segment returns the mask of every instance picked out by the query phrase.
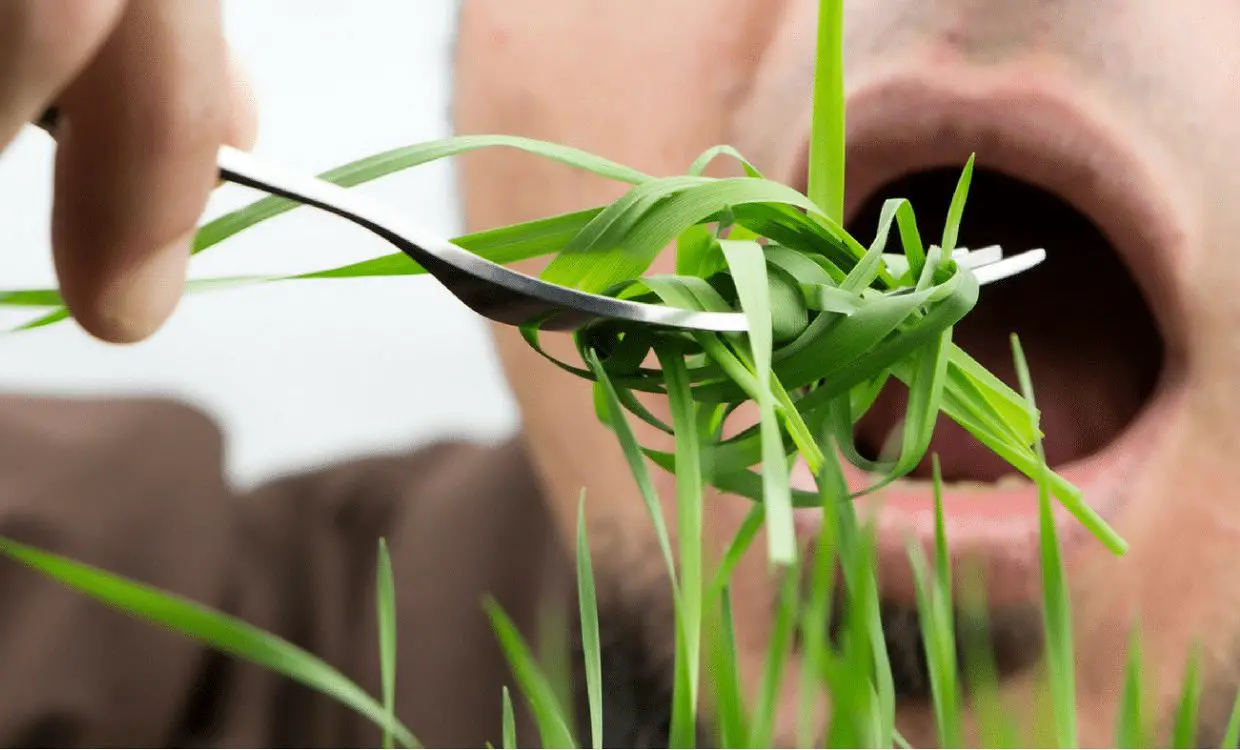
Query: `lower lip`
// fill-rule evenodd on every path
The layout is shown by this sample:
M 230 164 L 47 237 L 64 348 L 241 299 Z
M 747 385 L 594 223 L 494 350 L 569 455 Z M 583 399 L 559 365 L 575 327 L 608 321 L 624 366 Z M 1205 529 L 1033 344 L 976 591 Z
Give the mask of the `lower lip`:
M 1040 571 L 1038 493 L 1035 484 L 1022 477 L 990 485 L 945 485 L 943 496 L 945 531 L 953 569 L 965 564 L 978 565 L 984 574 L 988 601 L 996 605 L 1026 601 L 1036 593 Z M 1099 453 L 1056 469 L 1057 473 L 1083 491 L 1085 502 L 1110 524 L 1116 518 L 1142 480 L 1141 468 L 1147 465 L 1177 408 L 1179 388 L 1164 387 L 1149 406 L 1119 438 Z M 930 482 L 901 480 L 855 501 L 860 519 L 874 522 L 884 598 L 911 603 L 915 602 L 915 585 L 908 558 L 909 542 L 918 543 L 929 555 L 935 547 L 935 506 Z M 1052 498 L 1057 537 L 1066 559 L 1079 550 L 1093 535 Z M 812 539 L 821 525 L 821 512 L 816 509 L 798 509 L 796 519 L 800 536 Z M 873 477 L 845 462 L 845 472 L 851 489 L 856 492 L 874 483 Z M 800 489 L 813 490 L 816 483 L 804 462 L 796 463 L 791 481 Z

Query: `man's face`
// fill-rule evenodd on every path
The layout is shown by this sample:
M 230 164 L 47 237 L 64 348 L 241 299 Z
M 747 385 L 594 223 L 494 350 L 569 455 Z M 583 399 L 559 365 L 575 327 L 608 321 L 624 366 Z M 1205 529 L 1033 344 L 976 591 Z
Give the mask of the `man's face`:
M 872 238 L 882 197 L 910 197 L 927 237 L 936 236 L 962 164 L 975 151 L 978 165 L 960 243 L 968 247 L 999 243 L 1009 252 L 1044 246 L 1049 260 L 1025 277 L 983 288 L 980 304 L 958 329 L 956 342 L 1013 386 L 1009 333 L 1019 333 L 1030 359 L 1051 461 L 1131 545 L 1125 557 L 1112 554 L 1063 512 L 1060 529 L 1072 598 L 1081 742 L 1109 745 L 1131 629 L 1139 619 L 1159 721 L 1171 715 L 1188 652 L 1199 643 L 1207 686 L 1203 732 L 1219 729 L 1240 672 L 1240 579 L 1233 573 L 1240 536 L 1239 484 L 1240 384 L 1240 59 L 1240 3 L 1233 0 L 849 0 L 845 5 L 849 228 L 864 243 Z M 815 0 L 466 0 L 456 70 L 456 119 L 460 132 L 504 132 L 568 143 L 660 176 L 683 172 L 700 151 L 719 143 L 733 144 L 771 178 L 803 187 L 816 30 Z M 525 433 L 563 533 L 572 539 L 580 490 L 585 487 L 605 605 L 639 620 L 656 664 L 672 648 L 663 583 L 650 525 L 613 434 L 596 423 L 588 384 L 553 368 L 511 331 L 497 330 L 497 345 L 523 412 Z M 1036 496 L 1028 482 L 1000 481 L 1004 465 L 944 417 L 933 446 L 952 485 L 946 498 L 949 541 L 956 565 L 978 564 L 1013 658 L 1003 677 L 1004 697 L 1017 712 L 1031 706 L 1039 652 Z M 527 155 L 494 151 L 463 160 L 466 220 L 472 231 L 606 203 L 624 187 Z M 914 601 L 904 549 L 908 531 L 925 536 L 933 524 L 928 486 L 904 483 L 871 502 L 880 531 L 882 592 L 888 607 L 898 611 Z M 759 539 L 733 584 L 742 668 L 750 690 L 758 685 L 776 586 Z M 914 744 L 931 742 L 932 721 L 911 667 L 901 676 L 900 724 Z M 707 499 L 708 546 L 719 554 L 751 505 L 727 496 Z M 885 402 L 858 428 L 859 444 L 875 452 L 894 426 L 898 404 Z M 796 690 L 778 721 L 781 742 L 792 742 Z M 672 478 L 662 475 L 660 487 L 671 523 Z M 552 336 L 559 355 L 572 356 L 568 337 Z M 800 528 L 807 541 L 815 534 L 812 513 Z

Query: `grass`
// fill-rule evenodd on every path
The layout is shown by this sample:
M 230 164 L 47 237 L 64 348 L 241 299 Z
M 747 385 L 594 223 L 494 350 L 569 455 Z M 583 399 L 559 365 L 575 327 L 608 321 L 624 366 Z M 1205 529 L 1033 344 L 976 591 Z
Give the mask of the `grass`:
M 873 529 L 859 523 L 851 501 L 907 474 L 925 458 L 938 418 L 949 417 L 1038 485 L 1047 687 L 1049 744 L 1071 748 L 1079 741 L 1069 591 L 1050 514 L 1055 499 L 1117 555 L 1126 543 L 1086 505 L 1080 491 L 1046 466 L 1033 388 L 1019 343 L 1012 337 L 1022 392 L 1009 388 L 952 342 L 953 327 L 977 302 L 978 282 L 953 252 L 966 205 L 973 161 L 965 163 L 939 244 L 926 246 L 909 202 L 895 198 L 884 205 L 874 243 L 863 247 L 843 227 L 844 123 L 840 0 L 821 0 L 808 195 L 770 180 L 729 145 L 706 150 L 681 176 L 653 177 L 576 149 L 510 136 L 464 136 L 397 149 L 334 170 L 321 177 L 348 187 L 475 149 L 516 147 L 631 186 L 611 204 L 459 237 L 455 243 L 499 264 L 551 255 L 543 279 L 599 293 L 702 310 L 741 310 L 750 324 L 746 335 L 669 332 L 602 322 L 575 334 L 580 363 L 551 361 L 593 383 L 597 417 L 615 432 L 659 542 L 675 614 L 671 746 L 692 747 L 700 719 L 708 716 L 717 747 L 766 747 L 772 743 L 784 676 L 792 659 L 800 663 L 796 733 L 799 744 L 838 747 L 908 747 L 895 724 L 895 692 L 879 609 Z M 332 695 L 382 728 L 385 746 L 420 746 L 395 715 L 396 590 L 386 547 L 381 541 L 376 569 L 381 703 L 315 656 L 227 616 L 150 587 L 11 541 L 0 540 L 1 553 L 89 596 Z M 935 459 L 936 549 L 910 548 L 939 744 L 1017 746 L 1022 740 L 998 698 L 995 666 L 984 644 L 966 641 L 958 655 L 939 470 Z M 516 747 L 514 699 L 529 707 L 544 747 L 583 747 L 562 691 L 518 628 L 493 601 L 485 609 L 513 669 L 519 698 L 505 687 L 496 698 L 503 747 Z M 768 561 L 782 578 L 765 666 L 754 699 L 742 700 L 730 580 L 761 528 L 766 531 Z M 1139 639 L 1135 631 L 1115 733 L 1117 746 L 1192 745 L 1201 696 L 1199 655 L 1188 658 L 1182 698 L 1168 737 L 1152 734 Z M 598 612 L 585 514 L 581 512 L 576 547 L 583 669 L 589 711 L 588 747 L 601 747 L 605 736 Z M 862 458 L 853 441 L 853 427 L 893 378 L 909 387 L 908 407 L 894 455 L 875 462 Z M 703 551 L 703 499 L 709 486 L 751 498 L 754 507 L 716 570 L 707 568 Z M 399 253 L 332 269 L 286 277 L 236 277 L 190 281 L 187 293 L 292 280 L 420 275 L 424 269 Z M 270 196 L 201 227 L 195 254 L 297 206 Z M 22 330 L 51 325 L 68 317 L 57 289 L 0 291 L 0 305 L 44 310 Z M 803 565 L 791 522 L 794 507 L 820 508 L 825 518 L 809 565 Z M 674 550 L 650 474 L 650 463 L 675 473 L 677 538 Z M 672 454 L 638 444 L 632 418 L 676 436 Z M 791 489 L 787 468 L 799 456 L 817 477 L 817 492 Z M 757 422 L 724 439 L 724 425 L 745 401 L 757 404 Z M 871 487 L 852 493 L 843 480 L 842 459 L 879 477 Z M 638 393 L 664 394 L 670 406 L 671 425 L 641 406 Z M 744 177 L 708 178 L 705 167 L 720 157 L 738 162 Z M 675 273 L 646 276 L 656 256 L 674 246 Z M 1234 747 L 1240 732 L 1240 695 L 1224 740 Z M 530 346 L 545 355 L 537 325 L 521 329 Z M 979 735 L 966 735 L 965 710 L 973 708 Z M 835 609 L 835 586 L 842 586 L 847 608 Z M 829 696 L 831 712 L 823 725 L 818 709 Z M 900 252 L 887 251 L 894 233 Z M 653 352 L 660 367 L 644 365 Z

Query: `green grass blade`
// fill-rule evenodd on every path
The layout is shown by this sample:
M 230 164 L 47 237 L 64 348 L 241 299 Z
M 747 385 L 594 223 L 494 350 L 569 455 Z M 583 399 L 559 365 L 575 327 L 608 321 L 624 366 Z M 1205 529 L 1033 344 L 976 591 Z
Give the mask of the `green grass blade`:
M 562 162 L 616 181 L 632 184 L 639 184 L 651 179 L 645 174 L 582 150 L 533 139 L 503 135 L 464 135 L 402 147 L 364 158 L 320 174 L 319 179 L 344 187 L 353 187 L 413 167 L 476 150 L 502 147 L 513 148 Z M 270 196 L 228 213 L 202 227 L 195 238 L 191 252 L 196 254 L 252 226 L 299 207 L 299 203 L 287 199 Z
M 601 654 L 597 604 L 594 577 L 584 511 L 585 494 L 583 490 L 579 506 L 577 547 L 578 587 L 583 655 L 589 708 L 592 746 L 595 750 L 602 748 L 603 728 Z
M 951 201 L 944 226 L 944 230 L 941 245 L 942 252 L 948 257 L 955 249 L 960 227 L 974 168 L 975 155 L 971 154 L 965 166 L 959 179 Z
M 679 540 L 680 594 L 677 604 L 681 639 L 674 656 L 679 665 L 674 690 L 680 698 L 673 706 L 671 740 L 675 747 L 691 747 L 695 738 L 700 670 L 704 578 L 702 540 L 703 477 L 697 414 L 691 396 L 683 354 L 677 346 L 666 346 L 658 352 L 666 379 L 669 401 L 676 438 L 676 475 L 677 535 Z
M 818 5 L 817 48 L 812 103 L 813 108 L 809 154 L 808 195 L 834 222 L 842 224 L 843 216 L 845 160 L 845 120 L 843 70 L 842 20 L 843 0 L 821 0 Z
M 505 686 L 502 693 L 502 726 L 503 748 L 506 750 L 516 750 L 517 746 L 514 709 L 508 688 Z
M 970 627 L 963 634 L 961 648 L 964 663 L 965 687 L 971 699 L 977 722 L 981 746 L 991 748 L 1020 748 L 1019 733 L 1010 711 L 1005 711 L 999 695 L 1000 678 L 990 634 L 989 608 L 986 595 L 984 569 L 979 565 L 969 565 L 963 573 L 965 577 L 962 589 L 962 611 Z
M 957 705 L 954 652 L 951 643 L 952 634 L 947 613 L 951 603 L 945 600 L 929 567 L 923 549 L 915 543 L 909 556 L 915 576 L 919 617 L 925 645 L 934 712 L 939 732 L 939 743 L 945 747 L 961 747 L 960 718 Z
M 1049 672 L 1056 742 L 1060 748 L 1077 747 L 1075 678 L 1071 614 L 1068 589 L 1050 501 L 1049 470 L 1040 436 L 1034 443 L 1040 469 L 1036 478 L 1039 497 L 1040 548 L 1044 609 L 1043 616 L 1047 642 L 1047 664 Z M 1017 336 L 1013 334 L 1011 339 L 1018 377 L 1024 396 L 1032 408 L 1036 409 L 1033 386 L 1027 362 Z
M 755 503 L 741 525 L 722 558 L 706 597 L 707 601 L 712 601 L 721 594 L 722 589 L 728 586 L 732 575 L 742 557 L 749 548 L 763 524 L 765 517 L 765 508 L 759 503 Z
M 396 597 L 394 579 L 390 557 L 386 541 L 381 538 L 379 544 L 376 590 L 382 688 L 385 709 L 387 713 L 389 726 L 395 726 L 396 652 Z M 393 747 L 393 739 L 390 729 L 384 728 L 384 747 L 389 749 Z
M 952 610 L 952 584 L 945 529 L 941 473 L 936 455 L 933 459 L 933 491 L 935 503 L 935 551 L 936 569 L 931 576 L 923 552 L 919 547 L 914 550 L 912 562 L 915 575 L 920 618 L 930 677 L 933 704 L 942 744 L 947 747 L 960 747 L 963 739 L 959 702 L 956 649 L 954 639 L 955 629 Z
M 513 622 L 494 600 L 488 598 L 485 603 L 487 613 L 502 648 L 533 714 L 544 748 L 573 748 L 577 746 L 559 697 L 551 682 L 543 672 L 528 645 Z
M 1231 712 L 1223 736 L 1221 747 L 1233 750 L 1240 745 L 1240 689 L 1237 689 Z
M 610 418 L 606 421 L 615 432 L 638 488 L 647 513 L 655 530 L 656 536 L 674 592 L 679 592 L 676 568 L 660 502 L 639 444 L 628 422 L 612 381 L 593 350 L 586 350 L 585 355 L 586 362 L 597 379 L 598 386 L 602 389 Z
M 1124 683 L 1116 721 L 1116 748 L 1147 748 L 1152 739 L 1148 736 L 1144 712 L 1144 704 L 1145 698 L 1143 680 L 1144 668 L 1139 628 L 1134 627 L 1129 644 L 1129 656 L 1125 671 Z
M 707 676 L 714 697 L 715 717 L 721 748 L 745 748 L 748 736 L 746 712 L 741 695 L 741 688 L 730 588 L 725 584 L 712 601 L 717 602 L 716 627 L 708 629 L 707 636 L 710 640 L 710 667 Z
M 191 602 L 180 597 L 12 540 L 0 539 L 0 553 L 95 599 L 129 614 L 183 634 L 218 650 L 247 660 L 285 676 L 335 699 L 394 735 L 406 747 L 421 747 L 411 732 L 401 724 L 390 725 L 387 710 L 339 671 L 304 650 L 232 617 Z
M 836 503 L 851 502 L 847 495 L 840 496 L 835 485 L 820 478 L 818 482 L 821 501 L 822 522 L 816 538 L 810 571 L 808 600 L 801 621 L 801 634 L 803 663 L 797 733 L 799 746 L 808 747 L 815 740 L 818 729 L 812 725 L 814 703 L 823 687 L 821 676 L 824 664 L 830 656 L 827 640 L 828 630 L 832 615 L 831 606 L 833 600 L 834 576 L 837 559 L 836 528 Z
M 776 418 L 771 369 L 772 348 L 772 315 L 766 264 L 761 245 L 754 242 L 725 241 L 720 242 L 750 328 L 748 336 L 754 362 L 753 370 L 757 381 L 757 403 L 760 415 L 764 492 L 769 557 L 774 564 L 790 564 L 796 561 L 796 545 L 788 471 L 779 424 Z
M 1175 716 L 1173 730 L 1171 748 L 1198 748 L 1197 739 L 1199 710 L 1202 690 L 1201 679 L 1200 652 L 1195 646 L 1191 652 L 1185 671 L 1181 696 Z
M 790 652 L 796 625 L 799 587 L 799 569 L 796 565 L 778 569 L 783 577 L 769 643 L 762 679 L 754 705 L 748 746 L 755 748 L 773 747 L 777 705 L 779 701 L 781 684 Z

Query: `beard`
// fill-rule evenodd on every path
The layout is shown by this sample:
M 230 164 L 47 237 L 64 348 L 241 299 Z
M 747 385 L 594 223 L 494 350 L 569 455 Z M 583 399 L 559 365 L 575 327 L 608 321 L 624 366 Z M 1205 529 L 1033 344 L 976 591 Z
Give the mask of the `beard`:
M 614 553 L 628 545 L 596 539 L 594 549 L 602 680 L 603 744 L 608 748 L 669 748 L 674 676 L 674 614 L 670 587 L 660 566 L 662 558 L 657 546 L 651 544 L 645 555 L 622 557 Z M 954 619 L 959 672 L 964 679 L 966 668 L 965 655 L 976 653 L 977 644 L 985 649 L 999 679 L 1011 677 L 1036 665 L 1044 647 L 1040 612 L 1032 605 L 1000 607 L 977 617 L 958 607 Z M 883 599 L 879 608 L 896 697 L 902 704 L 930 701 L 929 669 L 917 606 Z M 580 735 L 586 736 L 591 724 L 578 617 L 573 615 L 569 650 L 574 718 Z M 832 624 L 824 623 L 832 643 L 838 644 L 838 623 L 846 621 L 850 597 L 841 585 L 835 589 Z M 708 715 L 698 712 L 697 747 L 709 747 L 715 744 L 715 731 Z M 800 564 L 806 571 L 813 565 L 810 554 Z M 578 612 L 574 586 L 571 612 Z M 807 602 L 810 591 L 805 586 L 800 600 Z M 793 644 L 793 658 L 797 657 L 797 643 Z
M 615 543 L 594 546 L 602 686 L 603 746 L 623 748 L 669 748 L 674 676 L 674 609 L 659 549 L 652 543 L 644 556 L 621 557 L 613 553 L 629 545 Z M 959 682 L 966 691 L 972 685 L 968 657 L 979 654 L 990 661 L 999 683 L 1039 667 L 1045 646 L 1041 610 L 1030 603 L 989 609 L 982 617 L 968 607 L 957 606 L 953 615 Z M 931 699 L 929 669 L 917 606 L 883 599 L 879 607 L 896 699 L 902 705 L 928 705 Z M 1240 682 L 1240 642 L 1238 638 L 1234 667 L 1208 675 L 1201 693 L 1194 747 L 1219 747 L 1225 736 Z M 590 717 L 576 596 L 572 586 L 568 657 L 573 715 L 580 736 L 589 737 Z M 716 731 L 707 712 L 699 711 L 696 747 L 716 746 Z M 842 586 L 836 588 L 833 623 L 846 621 L 849 598 Z M 1163 706 L 1162 726 L 1173 727 L 1178 706 Z M 836 628 L 826 624 L 831 642 L 838 645 Z M 813 563 L 808 553 L 800 565 L 807 570 Z M 802 601 L 809 595 L 808 586 L 803 590 Z M 794 641 L 792 657 L 798 656 Z

